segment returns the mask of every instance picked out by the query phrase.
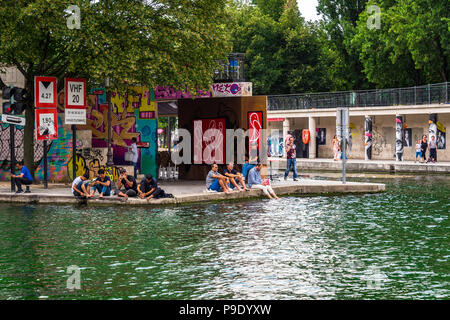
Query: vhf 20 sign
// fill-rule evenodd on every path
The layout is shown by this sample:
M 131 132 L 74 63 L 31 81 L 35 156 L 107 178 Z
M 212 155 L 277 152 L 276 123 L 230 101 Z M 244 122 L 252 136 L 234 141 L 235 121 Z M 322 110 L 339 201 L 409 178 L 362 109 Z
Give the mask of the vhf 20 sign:
M 86 79 L 82 79 L 66 78 L 65 81 L 65 124 L 80 125 L 86 124 Z

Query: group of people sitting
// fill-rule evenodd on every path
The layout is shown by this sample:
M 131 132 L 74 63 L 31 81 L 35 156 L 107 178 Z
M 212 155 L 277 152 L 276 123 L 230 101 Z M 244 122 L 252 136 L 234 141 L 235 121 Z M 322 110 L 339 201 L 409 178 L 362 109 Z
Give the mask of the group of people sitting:
M 89 180 L 89 173 L 85 173 L 85 174 L 76 178 L 72 184 L 72 189 L 74 196 L 82 198 L 94 198 L 96 191 L 99 195 L 100 198 L 111 196 L 114 192 L 117 196 L 126 198 L 133 197 L 138 197 L 145 200 L 173 197 L 173 195 L 165 193 L 163 189 L 159 188 L 156 181 L 150 173 L 138 184 L 133 175 L 128 175 L 125 169 L 121 169 L 119 178 L 117 182 L 117 186 L 115 186 L 113 182 L 105 173 L 104 169 L 98 169 L 98 177 L 92 181 Z
M 227 194 L 231 193 L 233 188 L 239 192 L 244 191 L 248 191 L 251 189 L 257 189 L 262 190 L 267 197 L 271 199 L 273 198 L 278 199 L 278 197 L 272 188 L 268 179 L 262 179 L 261 174 L 262 164 L 259 162 L 250 169 L 248 163 L 244 164 L 243 170 L 248 171 L 247 187 L 245 183 L 245 178 L 246 174 L 241 173 L 236 170 L 233 163 L 228 163 L 222 175 L 219 171 L 218 164 L 212 164 L 211 169 L 206 177 L 206 187 L 208 191 L 215 192 L 223 192 Z

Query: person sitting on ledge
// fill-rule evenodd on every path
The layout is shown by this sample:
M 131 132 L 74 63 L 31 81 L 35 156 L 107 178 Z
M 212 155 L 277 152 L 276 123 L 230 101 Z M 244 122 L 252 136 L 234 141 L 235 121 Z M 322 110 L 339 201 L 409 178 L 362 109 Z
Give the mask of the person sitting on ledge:
M 232 188 L 236 187 L 238 191 L 249 191 L 245 184 L 243 175 L 235 170 L 234 168 L 234 164 L 233 163 L 229 163 L 226 168 L 224 172 L 224 176 L 228 177 L 231 183 L 229 184 L 230 188 Z M 240 188 L 236 181 L 237 180 L 238 180 L 242 186 L 242 188 Z
M 15 192 L 18 194 L 23 193 L 22 184 L 28 185 L 32 184 L 33 180 L 33 179 L 28 169 L 23 163 L 24 162 L 20 161 L 16 165 L 19 170 L 20 170 L 20 174 L 16 175 L 12 174 L 11 176 L 14 181 L 13 181 L 16 185 L 18 190 Z
M 84 175 L 78 177 L 73 181 L 72 186 L 73 193 L 75 197 L 84 197 L 89 198 L 91 197 L 89 184 L 87 181 L 89 178 L 89 173 L 85 173 Z
M 207 190 L 211 191 L 215 191 L 218 192 L 223 191 L 227 194 L 231 193 L 231 191 L 228 187 L 229 182 L 229 178 L 225 176 L 218 173 L 218 168 L 217 164 L 212 164 L 212 165 L 211 169 L 207 175 L 206 180 L 206 186 Z
M 278 197 L 275 193 L 271 186 L 267 182 L 262 180 L 261 175 L 261 171 L 262 165 L 263 164 L 259 163 L 252 169 L 251 169 L 248 175 L 248 185 L 249 185 L 251 189 L 259 189 L 263 191 L 265 195 L 267 195 L 269 199 L 272 199 L 272 195 L 275 199 L 278 199 Z
M 103 198 L 103 196 L 110 196 L 111 194 L 111 181 L 109 177 L 105 175 L 105 173 L 104 169 L 99 169 L 98 172 L 98 178 L 91 184 L 92 188 L 91 198 L 92 197 L 93 197 L 96 191 L 100 194 L 99 198 Z
M 137 188 L 138 194 L 141 199 L 144 199 L 148 200 L 154 197 L 155 196 L 155 192 L 158 189 L 156 180 L 155 180 L 151 174 L 148 174 L 141 182 L 138 186 Z
M 136 197 L 138 193 L 136 179 L 131 175 L 127 175 L 126 169 L 121 169 L 120 172 L 120 176 L 117 185 L 119 192 L 118 196 L 127 198 L 130 197 Z M 126 190 L 121 191 L 122 185 L 125 189 Z

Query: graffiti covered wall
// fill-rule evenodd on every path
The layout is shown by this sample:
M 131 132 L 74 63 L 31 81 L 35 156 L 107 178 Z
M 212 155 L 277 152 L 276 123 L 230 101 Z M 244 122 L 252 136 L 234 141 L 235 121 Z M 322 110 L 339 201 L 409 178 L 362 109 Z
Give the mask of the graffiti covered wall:
M 156 164 L 156 116 L 155 104 L 151 90 L 141 87 L 136 87 L 129 90 L 130 94 L 113 93 L 111 98 L 112 108 L 112 147 L 114 163 L 116 167 L 107 171 L 110 176 L 117 179 L 119 168 L 130 164 L 125 162 L 124 155 L 131 143 L 131 139 L 135 137 L 138 142 L 148 142 L 148 148 L 138 148 L 140 154 L 138 166 L 141 173 L 146 174 L 150 173 L 156 176 L 157 169 Z M 108 115 L 105 92 L 104 88 L 95 88 L 87 98 L 87 116 L 86 125 L 77 126 L 77 158 L 75 162 L 77 176 L 89 171 L 91 177 L 95 176 L 100 168 L 106 168 Z M 72 133 L 70 125 L 64 125 L 64 93 L 60 92 L 58 96 L 58 140 L 49 141 L 48 162 L 48 180 L 54 182 L 67 182 L 72 180 L 72 168 L 73 164 L 72 153 Z M 0 161 L 2 168 L 0 175 L 0 180 L 8 180 L 10 165 L 9 136 L 9 125 L 3 123 L 0 128 L 0 137 L 2 148 L 0 148 Z M 43 142 L 35 140 L 35 163 L 38 164 L 35 173 L 36 181 L 41 181 L 43 177 Z M 17 127 L 15 138 L 17 160 L 23 160 L 23 127 Z

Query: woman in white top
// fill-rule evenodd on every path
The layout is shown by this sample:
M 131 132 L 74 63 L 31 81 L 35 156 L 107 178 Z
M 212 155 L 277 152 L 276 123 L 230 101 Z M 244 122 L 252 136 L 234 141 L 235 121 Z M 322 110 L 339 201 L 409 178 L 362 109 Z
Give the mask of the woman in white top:
M 335 135 L 332 140 L 332 145 L 334 156 L 334 161 L 336 161 L 338 160 L 339 146 L 339 140 L 338 140 L 336 135 Z
M 136 142 L 137 142 L 136 138 L 134 136 L 132 139 L 131 150 L 132 154 L 133 152 L 132 164 L 133 162 L 134 172 L 134 177 L 136 180 L 137 176 L 137 172 L 138 156 L 138 151 Z

